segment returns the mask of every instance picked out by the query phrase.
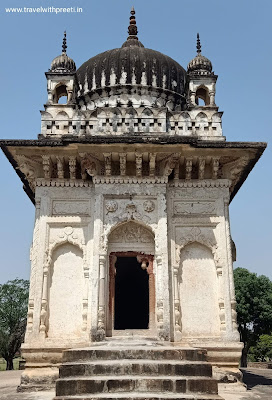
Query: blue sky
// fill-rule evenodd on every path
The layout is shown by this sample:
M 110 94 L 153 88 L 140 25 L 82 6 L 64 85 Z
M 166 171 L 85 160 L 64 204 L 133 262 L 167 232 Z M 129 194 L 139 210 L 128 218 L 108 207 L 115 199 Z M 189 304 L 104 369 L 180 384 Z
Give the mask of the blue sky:
M 50 66 L 51 60 L 61 52 L 63 30 L 67 30 L 68 48 L 67 52 L 75 61 L 78 67 L 89 58 L 103 51 L 120 46 L 125 41 L 131 6 L 135 7 L 139 38 L 145 46 L 162 52 L 173 58 L 186 68 L 188 63 L 195 55 L 196 32 L 200 33 L 203 55 L 211 59 L 215 72 L 218 76 L 216 100 L 220 110 L 224 111 L 223 122 L 224 134 L 229 141 L 270 141 L 272 121 L 271 105 L 272 41 L 271 22 L 272 0 L 200 0 L 185 1 L 181 0 L 137 0 L 133 2 L 122 0 L 19 0 L 2 0 L 0 8 L 1 93 L 0 97 L 1 123 L 1 138 L 34 139 L 40 131 L 40 112 L 46 100 L 46 80 L 44 74 Z M 270 250 L 272 246 L 271 222 L 272 218 L 271 196 L 272 168 L 271 150 L 269 145 L 264 154 L 234 199 L 230 207 L 232 235 L 237 247 L 237 262 L 233 265 L 247 268 L 252 271 L 272 277 Z M 34 207 L 22 189 L 22 184 L 3 154 L 0 154 L 0 179 L 1 185 L 0 208 L 0 248 L 1 256 L 0 283 L 16 277 L 28 279 L 30 266 L 29 255 L 34 219 Z M 6 13 L 5 7 L 41 7 L 82 7 L 83 13 L 58 14 L 46 13 Z

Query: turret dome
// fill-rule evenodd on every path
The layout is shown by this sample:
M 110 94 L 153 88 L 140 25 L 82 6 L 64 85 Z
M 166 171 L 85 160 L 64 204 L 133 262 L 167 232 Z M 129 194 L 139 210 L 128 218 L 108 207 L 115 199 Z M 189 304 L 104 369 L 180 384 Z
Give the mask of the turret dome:
M 67 47 L 66 40 L 66 32 L 64 32 L 64 35 L 62 49 L 62 54 L 54 58 L 51 64 L 50 72 L 57 73 L 74 73 L 76 70 L 76 65 L 74 61 L 74 60 L 67 56 L 66 51 Z
M 201 46 L 200 41 L 199 34 L 197 34 L 197 56 L 189 62 L 187 69 L 187 72 L 190 74 L 204 75 L 208 75 L 212 73 L 212 64 L 210 60 L 202 55 L 201 52 Z

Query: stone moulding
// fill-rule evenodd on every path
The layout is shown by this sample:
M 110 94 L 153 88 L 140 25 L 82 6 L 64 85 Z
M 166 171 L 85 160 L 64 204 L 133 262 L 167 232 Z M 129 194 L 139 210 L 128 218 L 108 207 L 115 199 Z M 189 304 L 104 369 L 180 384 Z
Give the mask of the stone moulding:
M 41 178 L 37 178 L 35 182 L 36 186 L 41 187 L 45 187 L 49 186 L 54 187 L 93 187 L 93 183 L 87 181 L 81 180 L 76 179 L 78 180 L 65 179 L 67 180 L 53 179 L 48 180 Z
M 170 188 L 171 187 L 190 188 L 212 187 L 210 188 L 228 188 L 230 187 L 232 182 L 230 180 L 226 179 L 209 180 L 205 179 L 207 180 L 195 180 L 187 181 L 181 180 L 169 183 Z
M 93 178 L 93 182 L 96 184 L 102 184 L 109 183 L 107 184 L 120 183 L 126 183 L 124 184 L 133 183 L 135 184 L 140 183 L 146 183 L 150 184 L 155 183 L 167 183 L 168 181 L 168 177 L 132 177 L 126 176 L 128 177 L 118 176 L 105 177 L 103 176 L 97 176 Z

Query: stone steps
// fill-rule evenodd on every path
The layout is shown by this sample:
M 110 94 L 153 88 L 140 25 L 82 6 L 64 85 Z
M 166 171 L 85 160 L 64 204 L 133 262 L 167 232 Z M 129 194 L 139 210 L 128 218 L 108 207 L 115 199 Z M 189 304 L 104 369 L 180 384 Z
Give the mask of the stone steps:
M 151 376 L 162 375 L 169 376 L 173 375 L 182 376 L 206 376 L 210 377 L 212 373 L 212 367 L 207 362 L 195 361 L 187 362 L 189 361 L 176 361 L 154 360 L 102 360 L 98 361 L 86 362 L 67 363 L 63 364 L 60 370 L 60 378 L 64 378 L 73 376 L 104 375 L 145 375 L 147 374 Z
M 55 397 L 55 400 L 223 400 L 221 396 L 216 395 L 194 394 L 177 394 L 159 393 L 161 394 L 155 393 L 139 393 L 133 392 L 135 393 L 124 393 L 98 394 L 67 396 L 63 397 L 61 396 Z
M 206 360 L 206 351 L 201 349 L 181 348 L 158 345 L 137 345 L 123 343 L 122 346 L 97 345 L 90 348 L 68 350 L 64 352 L 63 363 L 60 368 L 60 377 L 56 383 L 56 395 L 55 400 L 84 400 L 99 399 L 104 400 L 117 399 L 146 400 L 175 399 L 184 400 L 188 399 L 201 400 L 219 400 L 217 382 L 212 377 L 212 367 Z
M 206 361 L 206 350 L 184 349 L 169 347 L 170 348 L 164 347 L 159 348 L 146 346 L 147 347 L 133 347 L 119 348 L 104 346 L 106 347 L 95 347 L 84 349 L 80 349 L 68 350 L 63 353 L 63 362 L 70 362 L 82 360 L 118 360 L 130 359 L 137 360 L 135 359 L 148 360 L 176 360 L 199 361 Z
M 209 394 L 217 394 L 217 382 L 206 377 L 189 378 L 173 377 L 174 376 L 169 377 L 125 376 L 119 376 L 115 377 L 111 376 L 87 377 L 77 377 L 63 378 L 57 382 L 56 394 L 69 395 L 99 393 L 136 392 L 165 392 L 174 393 L 201 392 Z

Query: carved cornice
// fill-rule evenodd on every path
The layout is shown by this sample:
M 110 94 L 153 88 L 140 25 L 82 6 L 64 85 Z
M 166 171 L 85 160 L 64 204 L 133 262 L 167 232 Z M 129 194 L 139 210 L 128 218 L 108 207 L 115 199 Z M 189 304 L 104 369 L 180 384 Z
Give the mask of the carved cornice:
M 92 187 L 93 183 L 89 181 L 79 180 L 80 179 L 74 180 L 66 179 L 60 180 L 62 179 L 52 179 L 48 180 L 41 178 L 37 178 L 35 184 L 38 187 Z
M 93 178 L 94 185 L 95 184 L 103 184 L 107 183 L 110 184 L 123 183 L 127 184 L 134 183 L 134 184 L 141 183 L 148 183 L 146 184 L 155 183 L 160 183 L 158 184 L 167 183 L 168 181 L 168 177 L 138 177 L 128 176 L 124 177 L 120 176 L 112 176 L 108 177 L 102 176 L 97 176 Z
M 4 140 L 0 142 L 1 147 L 23 182 L 26 192 L 34 203 L 35 179 L 41 180 L 43 176 L 51 183 L 36 183 L 37 186 L 58 186 L 79 187 L 90 186 L 90 182 L 81 184 L 80 173 L 83 181 L 90 175 L 96 183 L 167 183 L 168 178 L 167 174 L 174 170 L 173 179 L 175 186 L 183 187 L 187 184 L 194 186 L 196 181 L 203 180 L 214 180 L 217 187 L 218 178 L 231 179 L 230 195 L 232 199 L 261 155 L 266 147 L 266 143 L 229 142 L 207 141 L 189 137 L 137 135 L 128 137 L 127 135 L 108 137 L 102 136 L 89 138 L 74 136 L 51 140 L 46 139 L 40 140 Z M 149 159 L 143 159 L 141 168 L 141 156 L 134 160 L 138 167 L 136 176 L 125 177 L 126 167 L 124 145 L 127 145 L 126 153 L 149 153 Z M 88 152 L 88 143 L 93 157 L 97 156 L 96 162 L 90 165 L 87 174 L 85 166 L 80 172 L 81 148 Z M 58 184 L 57 180 L 70 173 L 73 183 Z M 116 171 L 116 165 L 111 166 L 108 154 L 113 154 L 112 164 L 116 162 L 119 152 L 120 174 Z M 161 167 L 163 153 L 172 159 Z M 38 165 L 32 164 L 35 157 L 40 159 Z M 22 164 L 24 156 L 30 159 Z M 193 155 L 192 167 L 188 162 Z M 178 156 L 173 158 L 177 153 L 181 159 L 178 163 Z M 144 150 L 140 147 L 139 143 L 144 145 Z M 106 158 L 101 158 L 101 154 L 105 154 Z M 184 183 L 180 178 L 189 181 Z M 149 172 L 145 171 L 147 164 Z M 97 163 L 101 163 L 99 169 Z M 142 175 L 148 176 L 140 176 L 142 167 Z
M 204 180 L 192 180 L 188 181 L 180 180 L 176 182 L 170 182 L 169 185 L 170 187 L 191 188 L 199 188 L 203 187 L 208 188 L 206 187 L 217 188 L 229 188 L 231 185 L 231 181 L 227 179 L 221 179 L 213 180 L 208 179 Z

